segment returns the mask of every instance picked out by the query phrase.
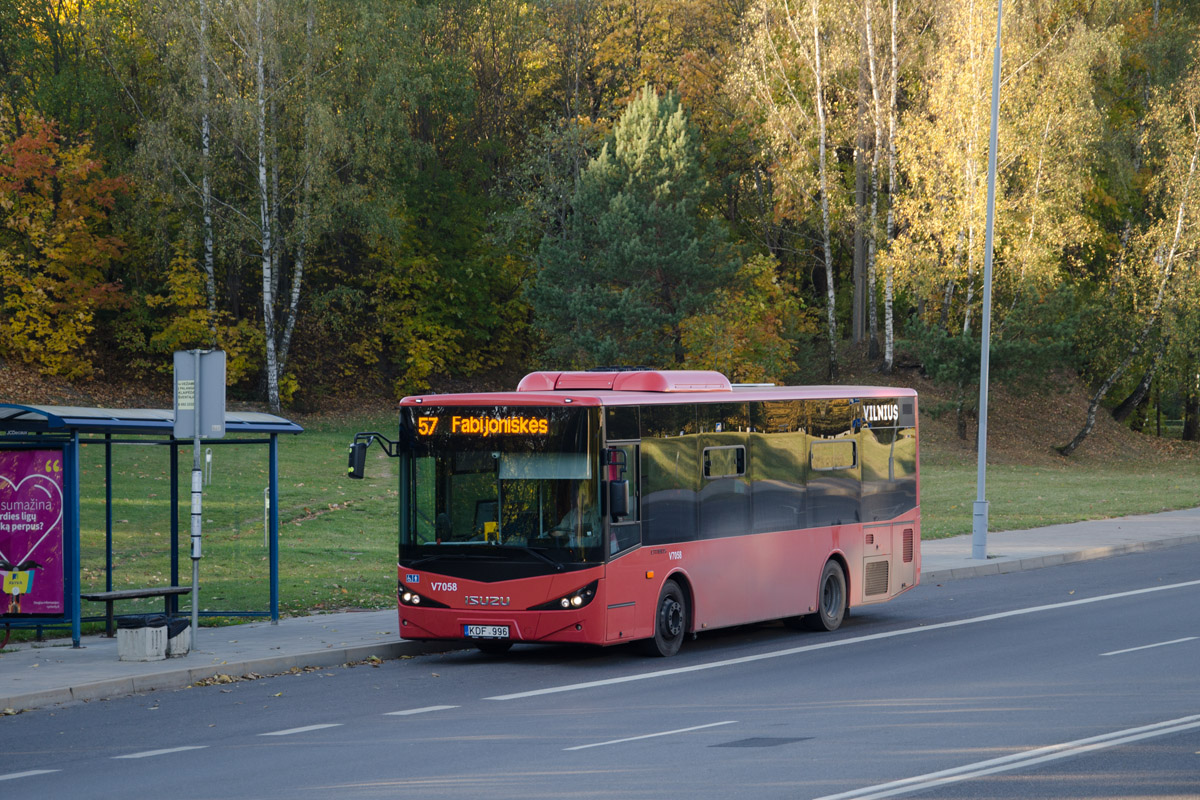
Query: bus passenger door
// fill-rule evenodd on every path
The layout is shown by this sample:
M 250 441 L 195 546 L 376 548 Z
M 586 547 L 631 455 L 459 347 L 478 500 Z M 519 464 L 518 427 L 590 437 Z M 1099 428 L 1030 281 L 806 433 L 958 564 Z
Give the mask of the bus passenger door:
M 629 488 L 627 515 L 615 520 L 610 513 L 605 513 L 608 538 L 606 580 L 606 640 L 612 642 L 627 640 L 634 636 L 639 606 L 633 589 L 645 582 L 636 580 L 642 567 L 631 556 L 640 546 L 642 538 L 639 468 L 639 447 L 634 443 L 608 446 L 621 454 L 617 460 L 623 461 L 623 468 L 612 464 L 604 466 L 606 483 L 618 480 L 626 481 Z M 610 510 L 606 504 L 605 512 Z

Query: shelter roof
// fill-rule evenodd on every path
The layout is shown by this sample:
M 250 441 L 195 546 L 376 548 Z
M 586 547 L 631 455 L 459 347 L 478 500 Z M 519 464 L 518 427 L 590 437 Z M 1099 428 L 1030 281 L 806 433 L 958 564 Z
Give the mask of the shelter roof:
M 0 403 L 0 435 L 5 431 L 34 432 L 67 432 L 71 430 L 95 434 L 117 433 L 172 436 L 174 425 L 174 411 L 170 409 L 117 409 L 86 407 L 25 405 Z M 301 433 L 304 429 L 292 421 L 270 414 L 254 412 L 225 412 L 226 433 Z

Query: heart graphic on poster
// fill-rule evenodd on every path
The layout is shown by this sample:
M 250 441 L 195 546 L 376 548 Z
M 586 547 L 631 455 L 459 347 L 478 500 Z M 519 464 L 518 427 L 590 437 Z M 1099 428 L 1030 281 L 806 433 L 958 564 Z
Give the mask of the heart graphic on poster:
M 35 515 L 40 534 L 26 552 L 0 553 L 0 560 L 7 562 L 15 567 L 30 560 L 41 543 L 52 531 L 56 530 L 62 519 L 63 508 L 61 488 L 52 480 L 41 474 L 29 474 L 16 484 L 6 476 L 0 474 L 0 509 L 9 508 L 15 509 L 30 508 L 45 509 L 48 505 L 51 512 L 57 510 L 57 516 L 48 524 L 44 524 L 44 518 L 39 515 Z M 18 530 L 11 523 L 10 530 Z

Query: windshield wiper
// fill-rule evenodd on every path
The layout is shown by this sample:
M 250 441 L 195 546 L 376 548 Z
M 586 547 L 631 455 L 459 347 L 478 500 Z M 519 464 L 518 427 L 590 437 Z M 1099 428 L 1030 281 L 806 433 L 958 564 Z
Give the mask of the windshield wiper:
M 563 570 L 563 563 L 552 559 L 539 551 L 524 545 L 513 545 L 505 544 L 504 547 L 520 551 L 531 555 L 554 566 L 557 571 Z
M 498 551 L 488 552 L 482 552 L 478 551 L 443 553 L 427 555 L 408 563 L 407 566 L 414 567 L 442 559 L 491 560 L 503 560 L 501 553 L 507 550 L 516 550 L 533 556 L 555 567 L 556 571 L 562 571 L 564 564 L 555 560 L 532 548 L 521 545 L 502 545 Z
M 422 564 L 427 563 L 445 558 L 453 557 L 453 554 L 445 553 L 447 554 L 435 554 L 422 557 L 414 561 L 408 563 L 408 566 L 416 567 Z

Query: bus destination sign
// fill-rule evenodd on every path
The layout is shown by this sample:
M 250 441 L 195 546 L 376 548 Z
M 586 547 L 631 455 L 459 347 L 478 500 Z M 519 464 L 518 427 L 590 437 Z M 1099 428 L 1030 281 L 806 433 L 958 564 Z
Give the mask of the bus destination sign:
M 536 417 L 520 415 L 503 416 L 505 417 L 449 415 L 447 419 L 437 416 L 423 416 L 416 419 L 418 436 L 431 437 L 441 428 L 444 434 L 485 438 L 500 435 L 529 435 L 544 436 L 549 433 L 549 420 L 545 417 Z

